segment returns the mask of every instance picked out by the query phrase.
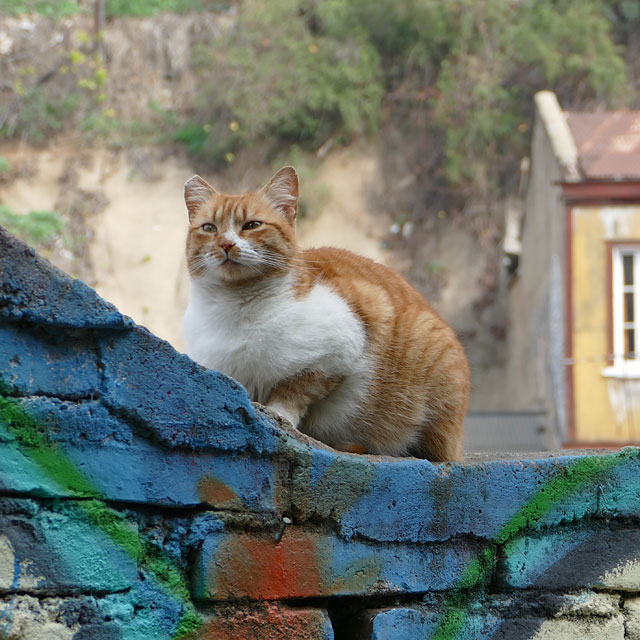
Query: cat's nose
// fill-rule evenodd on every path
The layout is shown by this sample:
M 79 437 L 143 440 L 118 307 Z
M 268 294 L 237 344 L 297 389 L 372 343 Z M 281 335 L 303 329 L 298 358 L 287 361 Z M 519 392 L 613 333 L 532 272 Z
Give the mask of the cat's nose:
M 226 252 L 228 252 L 231 248 L 235 246 L 236 243 L 232 240 L 226 238 L 221 240 L 219 244 L 222 249 Z

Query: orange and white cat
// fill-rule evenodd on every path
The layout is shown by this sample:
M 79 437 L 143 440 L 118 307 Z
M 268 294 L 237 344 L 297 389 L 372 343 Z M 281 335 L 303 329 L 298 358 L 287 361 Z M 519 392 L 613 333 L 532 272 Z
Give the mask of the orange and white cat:
M 245 386 L 253 400 L 268 406 L 303 432 L 343 451 L 400 456 L 412 455 L 438 461 L 459 459 L 462 451 L 463 425 L 469 390 L 469 371 L 464 352 L 452 329 L 429 307 L 421 295 L 395 272 L 368 259 L 344 250 L 324 248 L 301 251 L 297 246 L 295 230 L 298 196 L 298 179 L 294 168 L 284 167 L 260 190 L 235 196 L 219 193 L 197 175 L 184 185 L 189 221 L 186 255 L 192 283 L 191 298 L 184 320 L 188 354 L 203 366 L 222 371 Z

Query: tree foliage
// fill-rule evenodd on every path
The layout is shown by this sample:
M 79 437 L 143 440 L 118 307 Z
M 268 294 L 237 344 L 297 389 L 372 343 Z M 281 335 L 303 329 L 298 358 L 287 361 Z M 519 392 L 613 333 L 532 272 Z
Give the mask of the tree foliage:
M 601 0 L 458 0 L 447 2 L 436 0 L 382 0 L 373 5 L 365 0 L 331 0 L 317 3 L 328 28 L 343 33 L 358 28 L 376 48 L 384 65 L 387 90 L 396 93 L 419 109 L 427 109 L 432 126 L 440 128 L 445 140 L 444 163 L 450 183 L 483 189 L 497 185 L 505 165 L 525 150 L 531 115 L 533 93 L 546 87 L 556 91 L 565 108 L 620 107 L 631 94 L 621 46 L 615 42 L 612 27 L 611 3 Z M 621 2 L 621 11 L 633 11 L 629 3 Z
M 234 26 L 208 50 L 199 52 L 197 67 L 205 87 L 198 102 L 196 117 L 204 129 L 192 131 L 194 138 L 189 140 L 216 160 L 232 157 L 236 148 L 261 140 L 318 145 L 334 134 L 346 140 L 353 134 L 376 130 L 383 93 L 381 65 L 377 51 L 364 36 L 354 32 L 343 36 L 315 29 L 312 23 L 314 19 L 299 0 L 282 0 L 266 3 L 255 0 L 246 0 Z M 180 135 L 187 134 L 191 124 L 180 131 Z M 202 130 L 208 133 L 203 140 Z
M 527 148 L 530 131 L 533 93 L 541 89 L 555 90 L 565 108 L 618 107 L 630 103 L 634 96 L 625 59 L 625 46 L 633 42 L 640 52 L 640 11 L 636 0 L 318 0 L 247 0 L 224 3 L 201 0 L 108 0 L 107 15 L 144 15 L 154 11 L 231 7 L 217 37 L 207 44 L 196 43 L 191 52 L 193 70 L 201 89 L 188 112 L 167 114 L 166 125 L 191 151 L 217 163 L 233 162 L 238 150 L 260 143 L 276 150 L 295 144 L 315 148 L 332 138 L 343 141 L 377 131 L 380 123 L 396 126 L 415 167 L 429 165 L 440 182 L 451 185 L 461 194 L 497 194 Z M 71 59 L 59 69 L 54 87 L 70 86 L 63 99 L 54 100 L 49 89 L 39 82 L 16 84 L 18 114 L 5 121 L 5 132 L 31 136 L 58 130 L 78 112 L 89 132 L 111 131 L 113 118 L 102 102 L 107 70 L 85 55 L 84 62 Z M 25 7 L 49 14 L 55 8 L 58 17 L 74 10 L 88 10 L 88 0 L 7 0 L 5 10 L 13 14 Z M 434 177 L 417 168 L 418 182 L 427 182 Z M 427 154 L 438 154 L 432 163 L 422 161 Z
M 317 145 L 333 134 L 347 140 L 353 134 L 373 131 L 383 115 L 400 105 L 406 113 L 424 112 L 423 121 L 443 146 L 441 163 L 448 183 L 472 192 L 495 191 L 526 149 L 530 127 L 533 94 L 544 87 L 555 90 L 566 108 L 619 107 L 631 96 L 622 46 L 615 39 L 616 18 L 634 11 L 633 2 L 596 0 L 377 0 L 273 0 L 268 3 L 249 0 L 238 6 L 239 18 L 226 37 L 212 44 L 207 62 L 199 67 L 206 86 L 195 116 L 206 131 L 200 128 L 199 149 L 217 159 L 232 159 L 235 149 L 259 139 Z M 417 140 L 420 133 L 407 131 L 408 145 Z

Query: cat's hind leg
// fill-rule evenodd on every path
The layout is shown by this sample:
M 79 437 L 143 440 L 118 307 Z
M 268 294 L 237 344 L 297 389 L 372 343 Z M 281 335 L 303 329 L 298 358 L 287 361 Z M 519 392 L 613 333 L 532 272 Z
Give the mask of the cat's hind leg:
M 350 442 L 339 442 L 332 445 L 334 449 L 344 452 L 348 453 L 363 454 L 367 453 L 366 447 L 358 443 Z
M 427 459 L 433 462 L 458 461 L 462 459 L 464 413 L 460 413 L 445 420 L 432 421 L 423 426 L 417 443 L 412 447 L 411 454 L 421 458 Z

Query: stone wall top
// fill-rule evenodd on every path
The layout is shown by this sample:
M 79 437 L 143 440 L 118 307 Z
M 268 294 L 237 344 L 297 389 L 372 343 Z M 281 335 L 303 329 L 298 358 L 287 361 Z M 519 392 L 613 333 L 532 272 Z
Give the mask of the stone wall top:
M 628 588 L 629 577 L 606 574 L 622 558 L 640 512 L 640 460 L 638 448 L 613 452 L 566 452 L 506 458 L 473 456 L 461 463 L 433 464 L 424 460 L 342 454 L 273 422 L 236 382 L 216 371 L 207 371 L 122 315 L 87 286 L 66 276 L 0 227 L 0 522 L 0 556 L 4 534 L 20 570 L 4 582 L 0 570 L 0 592 L 27 594 L 108 592 L 147 593 L 156 614 L 164 605 L 167 618 L 157 624 L 177 638 L 197 624 L 192 602 L 283 601 L 341 596 L 384 597 L 391 594 L 466 593 L 490 583 L 517 590 L 552 583 L 564 557 L 589 557 L 589 545 L 600 550 L 592 571 L 564 572 L 564 585 L 570 589 L 596 586 Z M 326 620 L 321 617 L 313 623 L 325 630 Z M 140 583 L 140 570 L 149 578 Z

